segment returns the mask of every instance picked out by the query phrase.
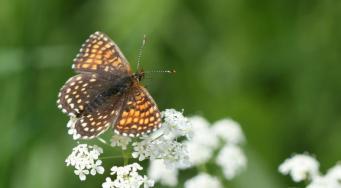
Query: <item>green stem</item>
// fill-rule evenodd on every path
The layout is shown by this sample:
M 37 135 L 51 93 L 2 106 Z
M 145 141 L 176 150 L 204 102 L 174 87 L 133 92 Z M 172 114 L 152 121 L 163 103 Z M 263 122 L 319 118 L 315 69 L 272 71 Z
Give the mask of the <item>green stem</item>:
M 200 164 L 202 165 L 197 166 L 197 170 L 200 172 L 207 172 L 207 169 L 205 164 Z
M 124 165 L 124 166 L 128 165 L 129 161 L 129 153 L 128 156 L 126 150 L 122 150 L 122 154 Z
M 97 137 L 97 140 L 104 144 L 108 146 L 112 146 L 108 143 L 103 139 L 99 137 Z

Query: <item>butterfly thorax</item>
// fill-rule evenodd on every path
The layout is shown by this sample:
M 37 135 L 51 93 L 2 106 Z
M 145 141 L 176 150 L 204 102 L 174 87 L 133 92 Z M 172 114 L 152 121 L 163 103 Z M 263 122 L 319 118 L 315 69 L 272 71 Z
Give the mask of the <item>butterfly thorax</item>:
M 134 77 L 132 76 L 124 76 L 111 81 L 111 84 L 106 87 L 103 88 L 103 90 L 93 97 L 93 99 L 88 103 L 83 112 L 82 115 L 88 114 L 93 112 L 101 106 L 105 104 L 109 101 L 110 101 L 112 97 L 117 97 L 126 94 L 131 86 L 136 82 Z
M 141 81 L 143 80 L 141 79 L 143 79 L 145 74 L 143 70 L 140 70 L 138 71 L 131 76 L 136 80 L 137 83 Z

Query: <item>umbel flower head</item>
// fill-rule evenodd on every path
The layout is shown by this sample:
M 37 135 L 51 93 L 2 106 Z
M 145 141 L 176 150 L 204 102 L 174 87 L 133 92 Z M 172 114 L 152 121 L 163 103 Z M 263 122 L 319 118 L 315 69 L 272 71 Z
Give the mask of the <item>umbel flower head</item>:
M 184 120 L 181 113 L 172 110 L 168 110 L 162 113 L 165 117 L 165 130 L 171 133 L 167 136 L 156 139 L 162 142 L 154 145 L 153 140 L 151 141 L 147 139 L 142 142 L 135 145 L 136 157 L 141 157 L 141 159 L 149 158 L 152 159 L 148 172 L 149 177 L 162 184 L 168 186 L 176 186 L 178 183 L 177 177 L 180 170 L 191 167 L 204 165 L 213 158 L 215 158 L 216 164 L 220 166 L 226 179 L 230 180 L 239 174 L 242 170 L 246 168 L 247 160 L 239 144 L 241 144 L 245 139 L 242 131 L 238 123 L 230 119 L 224 119 L 217 122 L 211 126 L 207 120 L 199 116 L 195 116 Z M 151 154 L 154 150 L 150 150 L 150 146 L 153 145 L 152 149 L 160 147 L 156 151 L 161 150 L 165 150 L 165 147 L 172 149 L 168 144 L 163 145 L 162 143 L 171 143 L 175 142 L 176 148 L 186 148 L 178 151 L 185 151 L 185 153 L 178 156 L 186 156 L 187 165 L 167 165 L 167 158 L 161 156 L 159 160 L 152 156 L 160 156 L 158 155 Z M 215 186 L 219 184 L 213 176 L 200 174 L 197 178 L 193 179 L 192 183 L 188 183 L 184 186 L 196 186 L 203 187 L 200 182 L 213 179 L 212 184 Z M 177 139 L 173 140 L 168 138 L 177 138 L 173 135 L 179 135 L 186 139 L 179 143 Z M 179 124 L 183 126 L 175 126 Z M 160 152 L 164 154 L 168 152 Z
M 211 176 L 208 174 L 204 173 L 200 173 L 200 174 L 196 176 L 191 179 L 187 180 L 185 183 L 185 188 L 197 188 L 201 187 L 214 188 L 221 188 L 223 187 L 221 183 L 218 179 L 218 178 Z
M 243 143 L 245 139 L 242 131 L 238 123 L 230 119 L 223 119 L 218 121 L 211 126 L 210 126 L 209 122 L 202 117 L 196 116 L 190 118 L 193 128 L 191 131 L 192 139 L 185 142 L 188 148 L 190 161 L 193 166 L 199 166 L 208 162 L 212 158 L 214 157 L 214 153 L 219 153 L 216 157 L 216 162 L 222 169 L 226 179 L 233 179 L 237 175 L 244 169 L 246 168 L 247 160 L 239 144 Z
M 311 156 L 310 156 L 306 154 L 297 154 L 290 158 L 285 160 L 279 167 L 279 171 L 283 174 L 288 175 L 286 174 L 290 174 L 292 178 L 295 182 L 299 182 L 305 180 L 311 179 L 319 174 L 319 164 L 317 160 Z
M 307 154 L 297 154 L 286 160 L 279 166 L 279 171 L 283 174 L 290 174 L 293 181 L 298 182 L 303 180 L 308 183 L 307 188 L 341 188 L 341 165 L 337 164 L 333 167 L 328 170 L 327 174 L 323 175 L 319 172 L 318 168 L 320 163 L 314 158 Z
M 111 175 L 116 175 L 116 178 L 113 182 L 110 177 L 107 177 L 105 182 L 102 185 L 103 188 L 137 188 L 141 186 L 142 185 L 146 188 L 153 187 L 154 185 L 154 181 L 149 179 L 145 176 L 138 175 L 140 174 L 137 172 L 143 169 L 138 163 L 134 163 L 129 165 L 119 167 L 114 165 L 111 169 Z
M 216 163 L 220 166 L 222 167 L 223 172 L 226 179 L 231 180 L 243 170 L 246 168 L 247 159 L 240 148 L 232 144 L 223 147 L 219 153 L 216 159 Z
M 75 167 L 74 173 L 79 176 L 80 180 L 82 181 L 86 180 L 86 175 L 92 174 L 93 176 L 97 174 L 95 173 L 103 174 L 105 169 L 101 166 L 102 162 L 102 161 L 98 159 L 101 153 L 103 153 L 103 149 L 99 147 L 95 145 L 96 146 L 90 146 L 86 144 L 81 144 L 72 149 L 74 150 L 72 152 L 65 161 L 67 166 L 71 166 L 70 165 Z
M 175 168 L 189 166 L 189 161 L 187 149 L 186 144 L 179 142 L 177 138 L 183 136 L 187 137 L 191 125 L 187 119 L 183 115 L 183 114 L 173 109 L 169 109 L 162 112 L 162 116 L 164 120 L 162 128 L 152 134 L 148 136 L 142 137 L 140 142 L 135 142 L 132 144 L 133 148 L 132 156 L 139 159 L 140 161 L 144 160 L 148 158 L 152 160 L 161 159 L 168 167 Z
M 177 168 L 189 166 L 189 159 L 186 145 L 181 140 L 185 140 L 189 139 L 188 130 L 189 132 L 191 124 L 190 124 L 187 118 L 184 117 L 182 113 L 170 108 L 161 113 L 163 118 L 162 128 L 152 134 L 143 136 L 132 143 L 132 139 L 126 136 L 112 135 L 110 145 L 113 147 L 121 147 L 122 150 L 126 150 L 129 146 L 133 148 L 131 155 L 141 161 L 147 159 L 156 160 L 177 172 Z M 66 160 L 67 166 L 75 166 L 75 173 L 83 182 L 88 174 L 94 175 L 97 173 L 102 174 L 105 169 L 101 166 L 102 161 L 98 159 L 103 150 L 97 146 L 90 146 L 86 144 L 80 144 L 73 149 L 73 151 Z M 141 187 L 139 186 L 150 187 L 155 183 L 145 176 L 138 175 L 138 171 L 143 169 L 138 163 L 132 163 L 134 164 L 123 166 L 115 166 L 111 169 L 111 173 L 115 178 L 111 177 L 107 177 L 105 182 L 103 183 L 103 187 Z M 76 139 L 78 138 L 76 133 L 75 135 L 74 124 L 75 120 L 71 118 L 68 124 L 70 134 Z M 173 178 L 177 182 L 177 173 Z M 106 143 L 104 139 L 99 138 L 102 142 Z
M 196 116 L 189 119 L 183 116 L 183 113 L 172 109 L 167 109 L 161 113 L 162 121 L 162 125 L 160 129 L 150 134 L 133 139 L 127 136 L 113 135 L 108 145 L 128 151 L 131 156 L 139 161 L 146 160 L 150 160 L 148 171 L 148 177 L 144 175 L 140 175 L 140 171 L 144 168 L 138 163 L 134 163 L 124 166 L 114 165 L 111 169 L 110 177 L 106 177 L 102 185 L 103 188 L 137 188 L 142 186 L 146 188 L 154 186 L 154 181 L 167 186 L 176 186 L 178 183 L 178 175 L 181 170 L 197 166 L 204 165 L 212 159 L 221 167 L 222 172 L 228 180 L 233 178 L 240 173 L 240 171 L 246 167 L 246 158 L 239 145 L 244 141 L 244 136 L 238 123 L 230 119 L 224 119 L 217 122 L 211 126 L 203 117 Z M 102 161 L 98 158 L 104 151 L 97 146 L 90 146 L 86 144 L 80 144 L 75 147 L 70 155 L 66 160 L 67 166 L 74 166 L 76 174 L 82 181 L 86 179 L 87 175 L 104 174 L 104 169 L 102 166 Z M 198 171 L 198 175 L 184 183 L 185 188 L 200 187 L 222 187 L 221 182 L 217 178 L 212 175 Z M 74 129 L 74 120 L 72 117 L 68 124 L 70 134 L 77 140 L 78 137 Z M 103 143 L 108 144 L 103 138 L 97 138 Z M 127 161 L 127 151 L 122 157 Z
M 175 168 L 166 168 L 168 167 L 164 164 L 163 160 L 158 159 L 156 160 L 152 160 L 150 161 L 150 165 L 148 169 L 148 176 L 152 179 L 156 181 L 162 183 L 160 184 L 168 186 L 172 187 L 176 186 L 178 183 L 178 170 Z

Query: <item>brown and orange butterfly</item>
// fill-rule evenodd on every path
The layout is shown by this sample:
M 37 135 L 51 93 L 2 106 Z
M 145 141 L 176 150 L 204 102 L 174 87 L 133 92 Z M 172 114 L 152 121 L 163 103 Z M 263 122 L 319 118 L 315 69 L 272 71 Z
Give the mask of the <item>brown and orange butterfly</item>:
M 95 137 L 106 131 L 109 127 L 113 127 L 115 133 L 127 136 L 134 137 L 157 130 L 161 125 L 161 119 L 159 110 L 155 102 L 147 91 L 140 83 L 144 76 L 144 72 L 139 69 L 136 73 L 132 73 L 128 62 L 116 44 L 106 35 L 100 32 L 94 32 L 86 41 L 82 46 L 78 55 L 74 60 L 73 68 L 78 75 L 70 78 L 61 89 L 58 97 L 57 104 L 62 111 L 72 117 L 76 117 L 75 127 L 76 133 L 80 135 L 80 138 L 86 139 L 90 139 Z

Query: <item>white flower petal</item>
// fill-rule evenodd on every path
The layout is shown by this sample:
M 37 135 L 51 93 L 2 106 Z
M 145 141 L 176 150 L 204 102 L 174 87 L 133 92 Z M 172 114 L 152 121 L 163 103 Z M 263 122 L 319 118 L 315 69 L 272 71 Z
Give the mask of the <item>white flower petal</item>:
M 114 135 L 113 137 L 112 135 L 111 142 L 111 146 L 115 147 L 117 146 L 122 148 L 122 150 L 126 150 L 128 145 L 131 141 L 132 139 L 130 137 L 118 135 Z
M 214 123 L 212 127 L 214 134 L 221 138 L 225 143 L 232 144 L 239 144 L 243 142 L 244 142 L 245 138 L 241 129 L 240 125 L 236 122 L 231 119 L 223 119 Z
M 290 174 L 292 178 L 295 182 L 299 182 L 305 180 L 311 179 L 319 174 L 319 165 L 318 161 L 314 158 L 306 154 L 299 154 L 285 160 L 279 167 L 279 171 L 283 174 L 285 175 Z
M 226 179 L 232 179 L 237 175 L 244 169 L 245 169 L 247 164 L 247 160 L 244 154 L 240 148 L 234 145 L 227 145 L 223 147 L 223 148 L 219 153 L 216 160 L 216 163 L 221 166 Z
M 221 188 L 223 187 L 221 183 L 218 179 L 218 178 L 211 176 L 205 173 L 200 173 L 200 174 L 196 176 L 191 179 L 190 179 L 185 182 L 185 188 L 202 188 L 200 187 L 207 188 Z
M 148 169 L 148 175 L 149 177 L 157 182 L 159 182 L 163 185 L 174 187 L 175 186 L 178 184 L 178 178 L 177 180 L 178 173 L 177 169 L 173 168 L 167 168 L 164 163 L 163 160 L 152 160 Z

